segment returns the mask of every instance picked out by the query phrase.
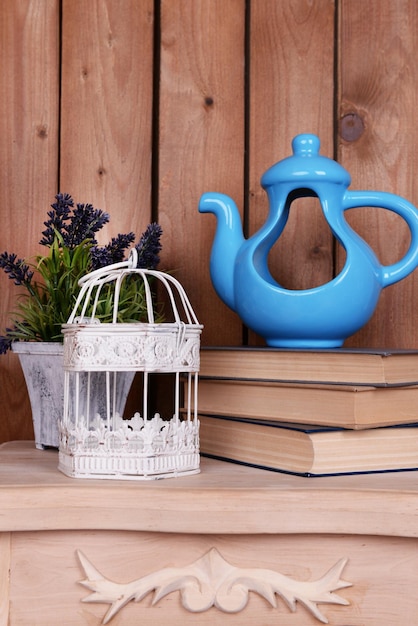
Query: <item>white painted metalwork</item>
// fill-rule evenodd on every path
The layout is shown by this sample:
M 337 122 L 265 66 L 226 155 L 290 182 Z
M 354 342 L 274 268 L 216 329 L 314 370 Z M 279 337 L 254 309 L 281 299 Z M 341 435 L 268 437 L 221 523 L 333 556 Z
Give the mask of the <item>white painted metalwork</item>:
M 72 477 L 148 479 L 198 473 L 200 465 L 199 446 L 199 424 L 197 414 L 198 373 L 200 364 L 200 335 L 202 330 L 183 287 L 173 276 L 163 272 L 137 268 L 136 250 L 133 250 L 128 261 L 108 266 L 92 272 L 81 279 L 79 296 L 67 324 L 63 325 L 64 345 L 64 404 L 63 417 L 60 423 L 59 470 Z M 133 276 L 144 288 L 148 321 L 118 323 L 117 319 L 121 284 L 128 276 Z M 175 380 L 172 412 L 169 416 L 149 415 L 149 375 L 171 373 Z M 137 372 L 143 372 L 142 408 L 129 419 L 119 414 L 121 382 L 128 375 L 132 377 Z M 159 323 L 155 319 L 150 281 L 158 282 L 165 289 L 172 314 L 172 320 Z M 114 302 L 112 323 L 101 323 L 95 316 L 103 285 L 114 284 Z M 105 385 L 99 407 L 93 403 L 91 390 L 99 384 Z M 187 394 L 186 415 L 181 415 L 181 393 Z

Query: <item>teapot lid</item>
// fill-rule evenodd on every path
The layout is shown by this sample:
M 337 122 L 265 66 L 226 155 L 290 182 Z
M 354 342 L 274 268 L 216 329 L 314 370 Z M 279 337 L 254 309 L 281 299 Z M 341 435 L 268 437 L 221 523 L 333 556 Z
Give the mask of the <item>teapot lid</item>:
M 308 182 L 329 182 L 349 186 L 351 181 L 350 174 L 339 164 L 335 161 L 327 157 L 319 155 L 320 141 L 316 135 L 312 134 L 299 134 L 293 138 L 292 143 L 293 155 L 280 161 L 267 170 L 263 175 L 261 179 L 261 184 L 264 189 L 279 183 L 288 182 L 293 182 L 297 183 L 296 188 L 306 187 Z

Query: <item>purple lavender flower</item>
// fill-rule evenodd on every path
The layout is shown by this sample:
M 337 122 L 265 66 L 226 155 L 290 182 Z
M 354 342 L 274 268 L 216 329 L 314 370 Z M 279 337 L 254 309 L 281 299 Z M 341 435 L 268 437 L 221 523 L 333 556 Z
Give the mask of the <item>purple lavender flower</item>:
M 59 193 L 55 196 L 56 202 L 51 205 L 53 210 L 47 213 L 49 220 L 45 221 L 44 224 L 47 228 L 42 233 L 43 237 L 39 243 L 45 246 L 51 246 L 56 236 L 56 232 L 63 233 L 66 229 L 66 223 L 70 218 L 70 209 L 75 205 L 71 195 L 64 193 Z
M 11 348 L 13 341 L 12 337 L 7 335 L 7 333 L 11 332 L 12 329 L 6 328 L 6 335 L 2 336 L 0 336 L 0 355 L 2 354 L 6 354 Z
M 115 263 L 123 261 L 127 248 L 135 241 L 135 234 L 131 232 L 127 234 L 118 234 L 116 238 L 112 238 L 110 243 L 101 247 L 97 246 L 93 246 L 90 251 L 92 266 L 92 270 L 93 270 Z
M 93 244 L 97 243 L 94 234 L 100 230 L 108 222 L 110 218 L 109 214 L 105 213 L 100 209 L 96 209 L 90 204 L 82 204 L 78 203 L 71 216 L 69 224 L 65 226 L 65 233 L 63 233 L 63 244 L 71 250 L 84 241 L 88 240 Z
M 19 286 L 24 285 L 29 285 L 32 279 L 33 273 L 23 259 L 19 259 L 16 254 L 10 254 L 6 252 L 0 253 L 0 268 L 7 274 L 9 279 L 13 280 L 15 285 Z
M 162 230 L 159 224 L 155 223 L 150 223 L 146 230 L 142 235 L 139 242 L 135 247 L 138 252 L 138 268 L 156 269 L 160 261 L 159 253 L 162 247 L 160 240 L 162 234 Z
M 42 233 L 44 237 L 40 241 L 40 245 L 51 246 L 53 243 L 57 233 L 61 236 L 63 246 L 71 250 L 84 241 L 90 241 L 90 243 L 96 244 L 95 233 L 99 231 L 109 220 L 111 216 L 99 209 L 95 209 L 91 204 L 80 204 L 79 202 L 74 210 L 74 201 L 70 195 L 60 193 L 55 196 L 57 202 L 51 205 L 53 210 L 48 212 L 49 219 L 43 224 L 47 227 Z

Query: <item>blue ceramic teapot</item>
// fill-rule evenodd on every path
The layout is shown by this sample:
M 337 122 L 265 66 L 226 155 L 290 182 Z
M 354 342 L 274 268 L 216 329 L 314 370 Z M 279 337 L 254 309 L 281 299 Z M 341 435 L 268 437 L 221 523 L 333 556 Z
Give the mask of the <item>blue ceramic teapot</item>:
M 292 143 L 293 155 L 273 165 L 261 178 L 261 185 L 266 190 L 269 201 L 269 215 L 261 229 L 248 239 L 244 239 L 238 210 L 233 200 L 224 194 L 212 192 L 203 194 L 198 207 L 201 213 L 214 213 L 217 218 L 217 226 L 210 259 L 211 280 L 218 295 L 241 319 L 246 326 L 265 338 L 267 345 L 282 348 L 319 349 L 340 347 L 346 339 L 362 327 L 372 316 L 383 288 L 403 279 L 418 266 L 418 210 L 402 197 L 390 193 L 371 191 L 347 191 L 352 179 L 349 174 L 339 163 L 319 154 L 320 141 L 316 135 L 302 134 L 295 137 Z M 341 273 L 328 283 L 307 290 L 287 290 L 276 282 L 268 268 L 268 254 L 285 227 L 293 199 L 305 196 L 317 196 L 331 231 L 346 251 L 346 261 Z M 388 209 L 398 214 L 406 221 L 411 237 L 409 249 L 401 260 L 389 266 L 381 265 L 372 249 L 346 222 L 344 214 L 347 209 L 367 206 Z

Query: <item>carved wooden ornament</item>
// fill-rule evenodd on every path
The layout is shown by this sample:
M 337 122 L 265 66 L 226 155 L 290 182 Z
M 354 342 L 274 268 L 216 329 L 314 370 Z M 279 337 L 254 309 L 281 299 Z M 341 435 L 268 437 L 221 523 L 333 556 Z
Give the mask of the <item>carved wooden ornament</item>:
M 139 602 L 150 592 L 154 590 L 153 606 L 165 596 L 175 591 L 180 591 L 182 606 L 190 612 L 202 612 L 214 607 L 227 613 L 238 613 L 245 608 L 249 600 L 249 591 L 257 593 L 268 601 L 272 607 L 277 608 L 276 594 L 283 599 L 291 612 L 296 612 L 296 602 L 302 603 L 318 621 L 326 624 L 329 620 L 318 610 L 318 604 L 328 604 L 349 605 L 348 601 L 333 592 L 353 585 L 341 579 L 341 573 L 347 562 L 345 558 L 339 560 L 329 571 L 316 581 L 300 582 L 269 569 L 253 568 L 249 569 L 235 567 L 228 563 L 216 549 L 212 549 L 193 563 L 184 567 L 167 567 L 129 583 L 117 583 L 105 578 L 81 552 L 76 551 L 87 579 L 78 582 L 94 592 L 83 599 L 82 602 L 107 603 L 111 605 L 102 622 L 106 624 L 127 604 L 132 600 Z

